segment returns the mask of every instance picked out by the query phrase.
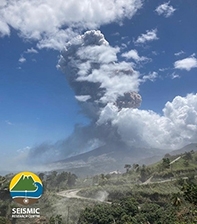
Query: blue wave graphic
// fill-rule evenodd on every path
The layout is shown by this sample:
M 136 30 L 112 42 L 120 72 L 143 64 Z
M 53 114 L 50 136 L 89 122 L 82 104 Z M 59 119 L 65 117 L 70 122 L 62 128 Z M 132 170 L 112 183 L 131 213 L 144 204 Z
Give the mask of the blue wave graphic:
M 34 185 L 38 188 L 34 191 L 10 191 L 11 197 L 13 198 L 17 197 L 32 198 L 37 198 L 41 197 L 43 191 L 43 187 L 42 186 L 39 182 L 35 182 Z

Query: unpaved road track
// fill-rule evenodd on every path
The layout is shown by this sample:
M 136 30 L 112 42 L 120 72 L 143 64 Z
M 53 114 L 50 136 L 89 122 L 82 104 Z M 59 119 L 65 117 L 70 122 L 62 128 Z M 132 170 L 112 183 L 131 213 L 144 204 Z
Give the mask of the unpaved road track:
M 170 165 L 182 158 L 180 155 L 179 157 L 178 157 L 172 161 L 171 160 Z
M 82 198 L 83 200 L 83 197 L 77 195 L 77 193 L 81 190 L 79 189 L 72 189 L 63 191 L 57 193 L 57 195 L 64 197 L 71 198 Z
M 77 193 L 82 189 L 72 189 L 63 191 L 57 193 L 58 196 L 60 196 L 68 198 L 74 198 L 86 200 L 96 201 L 100 201 L 99 200 L 91 198 L 89 198 L 77 195 Z
M 77 193 L 82 189 L 72 189 L 63 191 L 57 193 L 58 196 L 69 198 L 81 199 L 86 200 L 98 202 L 101 202 L 111 204 L 111 202 L 100 200 L 97 198 L 98 199 L 84 197 L 82 196 L 77 195 Z

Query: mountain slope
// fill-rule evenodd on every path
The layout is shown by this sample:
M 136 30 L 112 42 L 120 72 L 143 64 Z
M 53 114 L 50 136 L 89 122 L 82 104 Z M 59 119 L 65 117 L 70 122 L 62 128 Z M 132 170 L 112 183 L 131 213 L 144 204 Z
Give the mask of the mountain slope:
M 170 152 L 170 155 L 176 155 L 191 151 L 194 150 L 192 151 L 197 151 L 197 143 L 192 143 L 190 144 L 189 144 L 185 146 L 180 149 L 174 150 Z
M 179 154 L 193 150 L 197 150 L 197 143 L 190 144 L 180 149 L 172 151 L 156 149 L 144 148 L 130 147 L 121 141 L 118 141 L 102 146 L 91 151 L 84 153 L 50 164 L 50 168 L 57 170 L 64 170 L 73 172 L 80 176 L 91 175 L 102 173 L 107 173 L 116 170 L 123 171 L 126 163 L 131 165 L 135 163 L 148 165 L 156 162 L 162 159 L 166 153 L 170 153 L 171 155 L 175 155 Z
M 124 170 L 124 165 L 127 164 L 140 163 L 140 160 L 146 160 L 146 163 L 149 163 L 147 158 L 151 158 L 151 162 L 154 162 L 161 158 L 167 152 L 157 149 L 152 149 L 132 147 L 127 146 L 126 144 L 120 141 L 118 141 L 113 143 L 107 144 L 88 152 L 68 158 L 49 165 L 55 169 L 68 170 L 74 172 L 79 175 L 86 175 L 102 173 L 106 173 L 115 170 L 120 170 L 120 171 Z

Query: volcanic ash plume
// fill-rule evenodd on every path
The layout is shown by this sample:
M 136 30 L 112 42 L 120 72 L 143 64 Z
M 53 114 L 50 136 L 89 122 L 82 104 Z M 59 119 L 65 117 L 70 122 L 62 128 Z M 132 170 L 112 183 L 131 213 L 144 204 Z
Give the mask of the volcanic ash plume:
M 111 47 L 100 31 L 91 30 L 93 31 L 88 31 L 83 35 L 79 36 L 68 43 L 66 45 L 61 54 L 58 67 L 65 73 L 68 81 L 76 94 L 76 98 L 80 104 L 85 115 L 86 115 L 91 119 L 96 120 L 99 118 L 99 114 L 108 103 L 113 103 L 120 109 L 124 107 L 133 108 L 139 107 L 141 102 L 141 96 L 137 94 L 139 83 L 139 76 L 138 72 L 134 71 L 131 63 L 124 62 L 117 62 L 117 54 L 120 50 L 117 48 Z
M 124 93 L 124 95 L 123 96 L 119 96 L 116 101 L 115 105 L 120 109 L 125 108 L 138 108 L 140 105 L 142 100 L 140 95 L 135 92 L 127 92 L 129 93 Z
M 84 34 L 73 39 L 67 43 L 61 53 L 60 59 L 57 67 L 65 74 L 69 84 L 75 93 L 75 97 L 79 104 L 84 115 L 90 119 L 90 125 L 84 126 L 76 125 L 74 131 L 67 139 L 61 140 L 53 144 L 47 144 L 36 147 L 29 152 L 29 157 L 41 161 L 50 159 L 57 160 L 74 155 L 92 150 L 104 145 L 111 145 L 122 139 L 121 135 L 118 134 L 116 126 L 112 124 L 112 122 L 119 112 L 126 108 L 137 108 L 141 102 L 141 96 L 137 93 L 140 82 L 139 73 L 132 68 L 132 64 L 124 61 L 118 62 L 117 55 L 119 48 L 111 47 L 100 31 L 91 30 L 84 33 Z
M 122 61 L 118 61 L 119 48 L 110 46 L 100 31 L 93 30 L 85 32 L 85 34 L 77 37 L 67 43 L 62 51 L 58 65 L 66 77 L 75 94 L 75 97 L 79 104 L 84 115 L 90 119 L 90 124 L 85 126 L 76 125 L 75 129 L 71 135 L 66 139 L 59 141 L 53 145 L 50 144 L 34 148 L 29 155 L 30 158 L 35 158 L 41 159 L 52 158 L 56 160 L 92 150 L 104 145 L 108 148 L 117 148 L 116 145 L 121 145 L 120 149 L 126 145 L 132 148 L 132 146 L 140 147 L 163 148 L 169 149 L 181 147 L 192 142 L 196 142 L 197 130 L 197 94 L 190 94 L 185 97 L 176 96 L 172 102 L 167 102 L 163 110 L 163 116 L 151 111 L 141 110 L 137 109 L 140 105 L 142 100 L 140 95 L 137 93 L 141 80 L 138 72 L 132 68 L 132 63 Z
M 81 107 L 83 114 L 91 120 L 90 125 L 83 127 L 76 127 L 75 131 L 67 140 L 63 141 L 64 148 L 66 148 L 67 153 L 76 149 L 80 152 L 88 151 L 94 148 L 88 143 L 93 142 L 98 142 L 97 146 L 116 141 L 120 138 L 116 130 L 116 128 L 111 125 L 110 120 L 113 116 L 113 114 L 119 111 L 123 108 L 136 108 L 140 106 L 141 102 L 141 96 L 137 93 L 140 82 L 139 79 L 139 73 L 132 68 L 132 64 L 124 61 L 118 62 L 117 55 L 119 48 L 111 47 L 105 39 L 103 34 L 99 31 L 91 30 L 93 31 L 88 31 L 67 43 L 61 53 L 60 59 L 57 67 L 65 74 L 70 85 L 75 93 L 75 97 Z M 107 113 L 107 121 L 106 118 L 105 113 Z

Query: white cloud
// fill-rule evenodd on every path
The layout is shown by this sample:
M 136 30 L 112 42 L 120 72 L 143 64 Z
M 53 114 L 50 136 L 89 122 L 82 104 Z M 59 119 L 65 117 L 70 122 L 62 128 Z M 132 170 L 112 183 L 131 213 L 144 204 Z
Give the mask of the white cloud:
M 0 20 L 0 38 L 1 36 L 10 35 L 10 32 L 9 27 L 6 22 Z M 1 20 L 1 16 L 0 18 Z
M 113 36 L 120 36 L 120 33 L 118 32 L 116 32 L 111 35 Z
M 46 48 L 52 48 L 60 50 L 64 47 L 65 43 L 66 42 L 75 37 L 76 37 L 77 33 L 76 32 L 71 29 L 73 28 L 66 28 L 68 29 L 60 30 L 55 30 L 55 31 L 50 33 L 50 34 L 45 35 L 38 43 L 37 46 L 39 49 Z
M 159 14 L 157 15 L 164 15 L 164 17 L 167 17 L 165 18 L 172 16 L 174 12 L 176 9 L 172 7 L 174 6 L 168 5 L 170 4 L 170 0 L 169 2 L 164 3 L 158 6 L 155 11 Z
M 140 57 L 137 51 L 138 50 L 133 49 L 135 50 L 131 50 L 120 55 L 123 57 L 127 59 L 132 59 L 136 61 L 136 62 L 140 62 L 145 61 L 143 62 L 147 61 L 146 62 L 150 60 L 149 58 L 142 56 Z
M 122 110 L 118 111 L 114 105 L 107 105 L 103 110 L 99 119 L 99 122 L 105 122 L 110 119 L 112 123 L 112 125 L 116 127 L 123 141 L 130 145 L 140 146 L 145 147 L 149 146 L 154 148 L 173 149 L 181 147 L 192 142 L 197 142 L 197 94 L 189 94 L 185 97 L 178 96 L 174 98 L 172 102 L 167 102 L 163 110 L 163 115 L 160 115 L 152 111 L 124 108 Z
M 142 0 L 124 0 L 118 1 L 110 0 L 106 1 L 104 0 L 96 1 L 86 0 L 82 1 L 78 0 L 69 0 L 65 1 L 59 0 L 56 1 L 52 0 L 39 0 L 35 1 L 25 0 L 21 1 L 15 0 L 11 0 L 13 1 L 1 2 L 0 13 L 1 17 L 0 32 L 4 35 L 8 35 L 9 31 L 8 26 L 9 26 L 19 31 L 20 35 L 26 38 L 31 38 L 37 40 L 45 40 L 38 46 L 59 48 L 58 41 L 63 39 L 67 41 L 70 30 L 67 30 L 68 27 L 73 28 L 72 32 L 76 32 L 76 27 L 79 32 L 85 29 L 99 28 L 102 25 L 114 22 L 121 22 L 125 18 L 131 18 L 136 12 L 136 11 L 142 7 Z
M 108 64 L 110 65 L 106 64 L 101 65 L 99 69 L 94 69 L 91 74 L 88 75 L 83 77 L 79 77 L 76 81 L 86 81 L 96 83 L 101 83 L 100 87 L 102 90 L 102 88 L 106 89 L 104 96 L 100 99 L 102 103 L 106 103 L 109 101 L 114 101 L 117 99 L 118 95 L 122 95 L 126 92 L 134 91 L 138 92 L 139 82 L 139 74 L 138 72 L 133 70 L 132 68 L 132 64 L 124 62 L 119 62 L 121 63 Z
M 22 55 L 19 59 L 19 62 L 22 63 L 26 62 L 26 60 Z
M 179 56 L 185 53 L 185 52 L 181 50 L 181 51 L 178 52 L 173 55 L 178 56 Z
M 126 49 L 127 48 L 127 44 L 123 43 L 121 45 L 121 49 Z
M 143 43 L 151 41 L 156 40 L 158 39 L 157 34 L 157 29 L 152 29 L 154 30 L 147 30 L 145 34 L 143 34 L 137 38 L 138 39 L 134 42 L 137 44 L 143 44 Z
M 158 55 L 159 53 L 156 51 L 152 51 L 153 56 L 154 55 Z
M 197 59 L 194 57 L 189 57 L 184 59 L 176 61 L 175 60 L 174 67 L 176 69 L 185 70 L 189 71 L 193 68 L 196 68 L 197 66 Z
M 25 53 L 29 54 L 30 53 L 36 53 L 34 54 L 38 53 L 38 51 L 32 47 L 31 48 L 26 50 Z
M 5 121 L 6 124 L 11 126 L 14 125 L 13 123 L 8 120 Z
M 77 87 L 84 85 L 84 82 L 86 87 L 78 89 L 76 95 L 89 95 L 93 96 L 97 95 L 96 100 L 94 99 L 96 102 L 105 103 L 116 101 L 117 97 L 124 94 L 125 92 L 129 92 L 134 91 L 138 92 L 138 88 L 140 83 L 139 74 L 138 72 L 133 70 L 133 63 L 125 62 L 117 62 L 117 53 L 119 52 L 119 48 L 111 47 L 104 37 L 100 31 L 91 30 L 93 31 L 88 31 L 83 35 L 79 36 L 68 43 L 65 48 L 62 54 L 61 58 L 59 62 L 59 66 L 68 77 L 71 73 L 73 78 L 72 84 L 79 83 Z M 91 83 L 97 83 L 99 86 L 99 88 L 93 90 L 88 86 L 93 84 Z M 80 94 L 78 92 L 80 90 Z
M 75 97 L 78 101 L 82 101 L 83 102 L 89 100 L 87 99 L 91 99 L 91 96 L 89 95 L 82 95 L 80 96 L 75 96 Z
M 0 3 L 0 7 L 4 7 L 6 4 L 6 0 L 1 0 Z
M 181 76 L 176 73 L 174 71 L 171 75 L 172 80 L 173 79 L 178 78 L 181 78 L 179 77 Z
M 162 72 L 169 70 L 169 68 L 160 68 L 159 71 Z
M 30 151 L 31 147 L 29 146 L 27 146 L 23 148 L 17 150 L 17 153 L 25 153 Z
M 158 73 L 156 72 L 151 72 L 153 73 L 149 73 L 149 74 L 142 77 L 142 82 L 146 82 L 148 80 L 153 81 L 151 82 L 155 81 L 158 76 Z
M 102 110 L 100 114 L 100 116 L 97 122 L 98 126 L 99 125 L 103 123 L 105 123 L 110 120 L 113 120 L 116 116 L 118 112 L 118 108 L 112 103 L 108 103 Z

